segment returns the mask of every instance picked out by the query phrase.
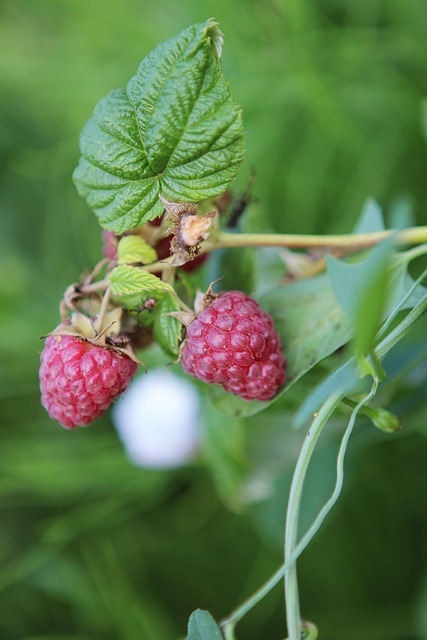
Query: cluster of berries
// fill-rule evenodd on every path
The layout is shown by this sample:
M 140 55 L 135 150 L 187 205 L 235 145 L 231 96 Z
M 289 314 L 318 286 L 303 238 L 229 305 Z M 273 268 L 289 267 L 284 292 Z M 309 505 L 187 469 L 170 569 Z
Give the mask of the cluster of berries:
M 271 317 L 253 299 L 239 291 L 223 292 L 188 325 L 186 337 L 182 345 L 181 360 L 184 370 L 192 376 L 210 384 L 220 384 L 228 391 L 246 400 L 268 400 L 275 395 L 285 381 L 285 361 L 282 354 L 280 342 Z M 41 356 L 40 381 L 43 404 L 51 417 L 67 428 L 88 425 L 101 415 L 126 388 L 137 369 L 136 363 L 127 355 L 108 345 L 99 346 L 82 337 L 62 334 L 48 336 Z
M 68 429 L 88 425 L 101 415 L 127 387 L 137 368 L 137 361 L 132 349 L 141 347 L 138 330 L 124 331 L 120 328 L 110 335 L 111 326 L 120 326 L 122 310 L 118 308 L 105 315 L 117 314 L 103 325 L 97 309 L 77 311 L 73 298 L 65 302 L 66 312 L 61 325 L 47 337 L 41 356 L 40 379 L 42 402 L 51 417 Z M 197 315 L 183 314 L 187 330 L 180 347 L 180 359 L 184 372 L 208 384 L 219 384 L 227 391 L 244 399 L 265 401 L 273 398 L 284 383 L 286 362 L 283 357 L 279 338 L 270 315 L 263 310 L 253 298 L 239 291 L 228 291 L 216 296 L 211 291 L 203 299 L 202 308 Z M 175 220 L 175 236 L 163 223 L 164 215 L 142 227 L 141 233 L 146 234 L 161 261 L 172 253 L 181 269 L 192 270 L 206 260 L 207 254 L 191 255 L 191 248 L 207 235 L 212 224 L 214 212 L 198 217 L 196 205 L 169 203 L 162 198 L 165 209 Z M 111 267 L 116 264 L 118 239 L 113 232 L 103 231 L 103 252 Z M 82 295 L 79 286 L 71 296 Z M 99 318 L 95 321 L 90 320 L 90 316 Z

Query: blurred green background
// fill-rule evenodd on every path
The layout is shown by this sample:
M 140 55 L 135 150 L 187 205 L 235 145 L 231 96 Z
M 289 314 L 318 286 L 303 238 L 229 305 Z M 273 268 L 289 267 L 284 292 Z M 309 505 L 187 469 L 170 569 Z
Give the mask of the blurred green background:
M 413 219 L 417 224 L 427 224 L 427 145 L 422 136 L 421 103 L 427 95 L 427 3 L 423 0 L 217 0 L 149 1 L 145 0 L 0 0 L 0 209 L 1 223 L 0 246 L 0 639 L 7 640 L 173 640 L 184 636 L 189 613 L 198 607 L 209 609 L 217 619 L 227 614 L 280 564 L 286 492 L 301 435 L 286 428 L 292 408 L 282 404 L 245 422 L 247 455 L 259 465 L 247 507 L 230 501 L 219 462 L 212 474 L 208 464 L 170 472 L 151 472 L 129 465 L 108 415 L 90 429 L 68 433 L 50 421 L 39 402 L 37 372 L 41 337 L 58 323 L 58 301 L 67 285 L 101 258 L 100 233 L 96 219 L 77 194 L 70 178 L 78 159 L 78 135 L 98 100 L 113 88 L 124 86 L 143 57 L 156 45 L 192 23 L 215 17 L 226 35 L 223 66 L 234 96 L 243 108 L 248 157 L 236 184 L 236 192 L 243 191 L 254 166 L 256 204 L 249 213 L 251 227 L 281 232 L 325 233 L 350 231 L 367 196 L 374 196 L 382 205 L 391 224 Z M 324 640 L 427 640 L 427 519 L 426 358 L 404 381 L 394 408 L 406 418 L 407 430 L 391 438 L 362 423 L 350 448 L 346 488 L 338 507 L 300 562 L 302 612 L 318 624 Z M 238 628 L 238 638 L 280 640 L 285 636 L 283 595 L 279 587 Z M 338 422 L 314 462 L 304 512 L 309 520 L 332 485 L 337 435 L 343 425 Z M 425 322 L 400 357 L 423 348 Z

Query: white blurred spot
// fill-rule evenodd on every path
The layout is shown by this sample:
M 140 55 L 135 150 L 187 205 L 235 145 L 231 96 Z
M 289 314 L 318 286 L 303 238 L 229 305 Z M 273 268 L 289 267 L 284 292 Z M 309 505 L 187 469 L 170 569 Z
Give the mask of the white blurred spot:
M 200 440 L 200 401 L 197 391 L 192 383 L 165 369 L 155 369 L 146 374 L 138 376 L 131 382 L 123 397 L 117 400 L 112 413 L 113 422 L 130 460 L 138 466 L 153 468 L 166 468 L 184 465 L 192 460 L 198 448 Z

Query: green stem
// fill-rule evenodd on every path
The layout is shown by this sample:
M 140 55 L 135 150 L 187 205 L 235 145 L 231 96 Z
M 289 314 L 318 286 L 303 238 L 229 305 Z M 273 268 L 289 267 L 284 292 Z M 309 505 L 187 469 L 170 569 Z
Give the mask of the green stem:
M 332 394 L 323 405 L 316 416 L 305 438 L 296 466 L 292 480 L 289 497 L 285 529 L 285 563 L 289 561 L 294 551 L 297 539 L 299 514 L 306 472 L 317 442 L 328 419 L 335 409 L 341 398 L 341 394 Z M 299 607 L 296 561 L 285 571 L 285 592 L 287 615 L 287 623 L 289 640 L 300 640 L 302 625 Z
M 237 623 L 255 606 L 282 580 L 284 573 L 284 568 L 290 566 L 288 562 L 287 564 L 281 566 L 259 589 L 246 600 L 235 610 L 231 613 L 229 617 L 221 621 L 221 627 L 223 628 L 224 634 L 226 640 L 234 640 L 234 629 Z M 294 562 L 294 557 L 290 559 Z
M 405 259 L 407 264 L 418 257 L 425 255 L 426 252 L 427 254 L 427 243 L 424 243 L 409 250 L 405 252 Z
M 405 245 L 427 243 L 427 226 L 420 226 L 405 229 L 400 231 L 388 230 L 359 234 L 316 235 L 294 234 L 278 234 L 234 233 L 218 232 L 209 240 L 205 242 L 202 248 L 202 252 L 206 252 L 224 248 L 251 247 L 271 247 L 275 246 L 297 248 L 332 248 L 354 250 L 358 250 L 371 247 L 391 236 L 395 237 L 396 244 Z
M 369 402 L 376 392 L 379 381 L 375 380 L 370 393 L 355 406 L 342 439 L 337 459 L 336 483 L 332 494 L 306 532 L 287 559 L 271 577 L 253 594 L 241 605 L 231 613 L 229 617 L 221 622 L 226 640 L 235 640 L 234 629 L 238 622 L 274 588 L 291 568 L 314 537 L 338 499 L 342 489 L 344 474 L 344 459 L 348 442 L 352 432 L 357 415 L 364 405 Z M 328 418 L 342 399 L 342 395 L 336 394 L 327 401 L 316 416 L 307 435 L 299 457 L 300 464 L 298 469 L 302 470 L 308 466 L 309 458 L 305 459 L 307 464 L 303 465 L 303 459 L 307 454 L 311 457 L 315 445 Z
M 303 538 L 286 560 L 284 564 L 253 594 L 227 617 L 221 623 L 226 640 L 234 640 L 234 629 L 237 623 L 255 606 L 278 584 L 285 574 L 288 569 L 292 567 L 314 534 L 310 528 Z M 339 403 L 341 398 L 341 394 L 333 394 L 324 404 L 322 408 L 315 417 L 308 433 L 299 458 L 301 462 L 303 451 L 307 451 L 307 440 L 313 440 L 313 449 L 315 444 L 314 439 L 319 436 L 325 423 L 336 407 Z
M 378 358 L 381 362 L 387 354 L 411 329 L 417 321 L 427 310 L 427 296 L 416 305 L 398 325 L 387 335 L 383 339 L 377 346 L 375 350 Z
M 374 379 L 373 386 L 369 394 L 353 407 L 353 411 L 341 443 L 337 461 L 337 471 L 336 482 L 333 493 L 300 541 L 288 558 L 269 580 L 228 616 L 221 624 L 226 640 L 235 640 L 234 629 L 238 622 L 276 586 L 312 540 L 336 502 L 342 489 L 343 479 L 343 466 L 346 449 L 357 415 L 374 396 L 378 385 L 378 380 Z M 377 345 L 376 353 L 381 361 L 392 347 L 400 341 L 413 325 L 427 309 L 427 296 L 403 319 L 396 328 Z M 315 418 L 307 435 L 303 447 L 311 456 L 308 439 L 318 439 L 322 430 L 323 424 L 319 422 L 325 409 L 326 402 Z M 393 318 L 425 276 L 424 272 L 412 286 L 410 290 L 392 312 Z M 334 408 L 338 405 L 342 398 L 342 394 L 336 396 Z M 303 450 L 301 450 L 300 459 L 302 458 Z
M 301 546 L 298 556 L 308 544 L 320 527 L 328 514 L 337 501 L 342 489 L 344 477 L 344 459 L 348 444 L 358 413 L 376 394 L 380 380 L 375 376 L 370 392 L 355 406 L 342 439 L 337 459 L 337 470 L 336 481 L 333 493 L 324 505 L 306 534 L 294 550 L 294 545 L 296 541 L 299 511 L 306 472 L 315 446 L 326 422 L 342 396 L 337 394 L 324 403 L 317 417 L 318 422 L 314 421 L 301 450 L 293 478 L 289 499 L 285 539 L 285 560 L 290 559 Z M 296 560 L 291 568 L 285 571 L 285 580 L 287 619 L 289 640 L 300 640 L 301 634 L 303 628 L 299 610 L 298 590 L 296 568 Z

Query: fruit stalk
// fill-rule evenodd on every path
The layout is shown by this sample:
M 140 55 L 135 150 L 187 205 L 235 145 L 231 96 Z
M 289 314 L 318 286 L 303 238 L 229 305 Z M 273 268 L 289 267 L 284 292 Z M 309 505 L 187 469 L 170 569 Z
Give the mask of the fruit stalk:
M 427 225 L 418 227 L 411 227 L 400 231 L 392 230 L 386 230 L 360 234 L 313 235 L 307 234 L 278 234 L 236 233 L 218 232 L 202 245 L 201 253 L 212 251 L 217 249 L 247 247 L 269 247 L 306 248 L 329 248 L 344 249 L 355 251 L 372 247 L 391 236 L 395 237 L 396 245 L 413 245 L 427 242 Z

